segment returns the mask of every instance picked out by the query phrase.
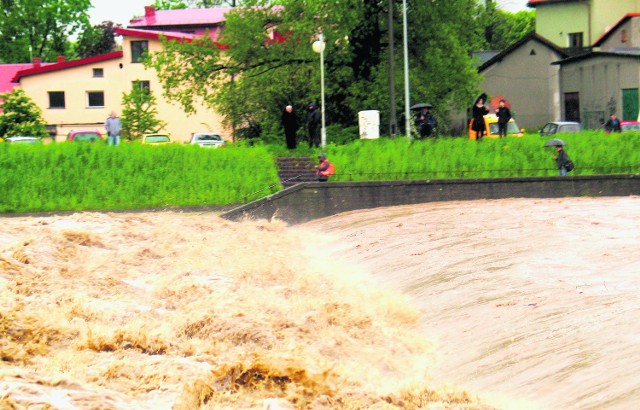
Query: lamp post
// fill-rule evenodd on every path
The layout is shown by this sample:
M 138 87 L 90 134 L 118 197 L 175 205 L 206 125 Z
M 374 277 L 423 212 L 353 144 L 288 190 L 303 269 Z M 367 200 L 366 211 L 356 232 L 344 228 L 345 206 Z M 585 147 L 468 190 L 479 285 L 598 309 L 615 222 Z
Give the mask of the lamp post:
M 321 143 L 322 148 L 324 149 L 326 145 L 326 139 L 325 116 L 325 104 L 324 81 L 324 56 L 325 44 L 324 40 L 323 33 L 319 33 L 317 40 L 313 42 L 312 47 L 313 51 L 320 54 L 321 80 Z
M 407 11 L 407 7 L 406 0 L 403 0 L 403 31 L 404 67 L 405 93 L 405 132 L 408 139 L 412 140 L 411 134 L 410 101 L 410 93 L 409 74 L 408 51 L 408 30 Z

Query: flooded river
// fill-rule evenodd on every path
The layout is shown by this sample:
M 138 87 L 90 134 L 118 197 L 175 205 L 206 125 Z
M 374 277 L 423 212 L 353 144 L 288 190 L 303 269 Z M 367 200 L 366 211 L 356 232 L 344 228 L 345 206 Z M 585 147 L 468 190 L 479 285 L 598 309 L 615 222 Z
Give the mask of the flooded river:
M 439 362 L 433 370 L 434 378 L 480 392 L 502 408 L 561 409 L 623 409 L 640 408 L 640 278 L 640 197 L 617 198 L 516 199 L 437 203 L 352 212 L 307 224 L 334 235 L 335 246 L 351 255 L 353 260 L 363 264 L 383 284 L 407 293 L 422 313 L 423 332 L 434 340 Z

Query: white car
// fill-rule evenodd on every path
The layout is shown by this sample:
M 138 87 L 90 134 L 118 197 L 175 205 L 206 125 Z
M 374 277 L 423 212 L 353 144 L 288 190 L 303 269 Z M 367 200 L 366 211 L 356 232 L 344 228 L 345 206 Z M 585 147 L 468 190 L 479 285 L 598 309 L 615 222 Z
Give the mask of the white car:
M 39 138 L 31 136 L 13 136 L 5 139 L 6 144 L 7 143 L 20 144 L 39 144 L 42 142 Z
M 225 143 L 224 139 L 218 134 L 209 132 L 196 132 L 198 133 L 193 133 L 189 144 L 196 144 L 202 147 L 215 148 L 224 147 Z

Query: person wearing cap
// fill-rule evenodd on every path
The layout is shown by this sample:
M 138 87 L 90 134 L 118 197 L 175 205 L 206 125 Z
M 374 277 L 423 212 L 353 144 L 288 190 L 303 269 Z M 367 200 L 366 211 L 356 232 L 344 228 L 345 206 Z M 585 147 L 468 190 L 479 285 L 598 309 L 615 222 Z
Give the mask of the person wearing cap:
M 317 108 L 318 108 L 314 103 L 310 103 L 308 107 L 307 125 L 309 148 L 320 147 L 321 139 L 321 115 Z
M 329 177 L 335 172 L 335 166 L 329 162 L 324 153 L 318 154 L 319 164 L 315 167 L 316 171 L 316 176 L 319 182 L 327 182 Z

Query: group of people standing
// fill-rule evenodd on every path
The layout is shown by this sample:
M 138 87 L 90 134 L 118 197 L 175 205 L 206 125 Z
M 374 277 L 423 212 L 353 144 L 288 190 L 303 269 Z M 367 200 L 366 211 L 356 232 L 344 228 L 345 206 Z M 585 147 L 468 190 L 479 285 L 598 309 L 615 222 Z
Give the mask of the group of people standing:
M 320 147 L 321 141 L 321 114 L 316 104 L 310 103 L 308 106 L 308 110 L 306 120 L 307 137 L 309 145 L 309 148 Z M 295 149 L 297 146 L 297 132 L 299 128 L 299 121 L 293 110 L 293 105 L 287 105 L 282 113 L 281 122 L 284 129 L 287 148 L 290 149 Z
M 476 102 L 472 108 L 472 122 L 471 127 L 474 132 L 475 130 L 476 141 L 479 141 L 485 136 L 486 128 L 484 116 L 490 113 L 489 107 L 486 103 L 486 94 L 482 94 L 476 101 Z M 506 137 L 507 134 L 508 124 L 512 117 L 510 109 L 506 106 L 506 102 L 504 99 L 500 99 L 498 108 L 495 110 L 498 121 L 498 131 L 499 137 Z

